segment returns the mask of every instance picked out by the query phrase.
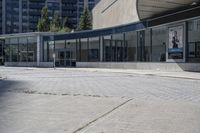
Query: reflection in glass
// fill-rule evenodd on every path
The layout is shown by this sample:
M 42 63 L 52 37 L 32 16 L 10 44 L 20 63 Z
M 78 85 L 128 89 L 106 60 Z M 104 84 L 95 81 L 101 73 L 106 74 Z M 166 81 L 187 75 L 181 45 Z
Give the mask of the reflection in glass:
M 19 38 L 19 62 L 26 62 L 27 60 L 28 53 L 27 50 L 27 38 L 25 37 L 21 38 Z
M 88 39 L 80 39 L 81 43 L 80 41 L 81 49 L 81 61 L 83 62 L 87 62 L 88 60 Z
M 188 49 L 187 54 L 187 61 L 190 62 L 198 62 L 199 64 L 200 60 L 200 19 L 195 19 L 197 20 L 192 20 L 188 22 L 188 41 L 187 45 Z
M 165 62 L 166 60 L 166 46 L 167 42 L 166 44 L 167 38 L 167 28 L 165 27 L 158 27 L 160 28 L 156 28 L 152 29 L 152 61 L 155 62 Z
M 100 45 L 99 42 L 100 44 L 100 38 L 98 37 L 95 38 L 89 38 L 89 61 L 92 62 L 99 61 L 100 60 L 99 55 L 100 49 L 99 51 L 100 47 L 99 49 Z
M 127 32 L 125 35 L 125 39 L 127 43 L 127 61 L 132 62 L 133 61 L 137 61 L 137 32 Z
M 27 61 L 30 62 L 36 62 L 37 58 L 37 41 L 36 37 L 28 37 L 28 52 Z

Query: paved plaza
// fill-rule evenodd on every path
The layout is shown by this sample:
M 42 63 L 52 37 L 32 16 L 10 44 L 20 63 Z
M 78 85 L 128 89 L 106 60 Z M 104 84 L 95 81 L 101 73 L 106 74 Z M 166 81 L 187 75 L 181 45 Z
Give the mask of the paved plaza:
M 158 71 L 124 70 L 95 69 L 71 68 L 56 68 L 55 70 L 50 68 L 32 68 L 0 67 L 0 133 L 88 133 L 200 133 L 200 74 L 187 72 L 162 72 Z

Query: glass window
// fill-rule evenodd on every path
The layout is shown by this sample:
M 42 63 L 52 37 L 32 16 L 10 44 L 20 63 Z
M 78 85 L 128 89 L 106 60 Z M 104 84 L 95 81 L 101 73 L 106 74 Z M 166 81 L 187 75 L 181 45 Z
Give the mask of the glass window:
M 37 41 L 36 37 L 28 37 L 28 48 L 27 55 L 28 53 L 27 57 L 27 61 L 30 62 L 36 62 L 37 58 L 36 60 L 37 56 Z
M 187 46 L 188 44 L 187 49 L 187 61 L 190 62 L 200 62 L 200 19 L 196 19 L 198 20 L 193 20 L 188 22 L 188 42 Z
M 144 60 L 146 62 L 150 62 L 151 60 L 151 30 L 150 29 L 146 29 L 145 32 L 145 46 L 144 57 L 145 55 Z
M 103 55 L 104 61 L 109 62 L 107 61 L 111 61 L 112 57 L 111 52 L 112 54 L 112 48 L 111 50 L 112 46 L 111 47 L 112 42 L 111 44 L 112 39 L 111 38 L 113 37 L 109 36 L 104 36 L 103 39 L 103 47 L 104 47 L 103 51 Z
M 55 41 L 55 50 L 56 60 L 56 64 L 59 64 L 60 56 L 61 51 L 64 51 L 66 47 L 65 40 L 57 40 L 59 41 Z
M 25 37 L 23 38 L 19 38 L 19 62 L 26 62 L 27 60 L 27 53 L 28 55 L 27 50 L 27 38 Z
M 145 53 L 145 32 L 143 29 L 142 31 L 138 31 L 137 34 L 137 40 L 138 38 L 137 45 L 137 61 L 141 61 L 142 62 L 146 61 L 145 56 L 146 58 Z
M 10 46 L 11 58 L 11 62 L 17 62 L 18 60 L 18 53 L 19 55 L 18 51 L 19 53 L 18 49 L 19 51 L 18 47 L 19 49 L 18 44 L 18 38 L 11 38 L 10 41 Z
M 65 40 L 58 40 L 60 41 L 55 41 L 55 50 L 64 49 L 65 49 L 66 45 L 65 47 Z
M 166 60 L 166 46 L 167 42 L 166 44 L 167 38 L 167 28 L 165 27 L 158 27 L 160 28 L 156 28 L 152 29 L 152 61 L 155 62 L 165 62 Z
M 89 38 L 89 61 L 93 62 L 98 61 L 100 60 L 99 55 L 100 49 L 99 51 L 100 47 L 99 49 L 100 45 L 100 38 L 98 37 L 94 38 Z
M 54 47 L 54 41 L 49 41 L 48 44 L 48 61 L 51 62 L 53 61 Z
M 77 61 L 81 61 L 81 47 L 80 40 L 77 40 L 76 49 L 76 59 Z
M 6 62 L 10 62 L 10 57 L 11 59 L 10 52 L 10 39 L 5 39 L 5 50 L 4 48 L 5 56 L 5 60 Z
M 116 61 L 118 62 L 125 61 L 126 59 L 126 47 L 124 43 L 124 35 L 122 34 L 114 34 L 112 38 L 112 41 L 111 45 L 112 43 L 111 47 L 112 45 L 111 49 L 112 61 Z
M 48 62 L 48 50 L 49 52 L 48 47 L 49 49 L 48 45 L 48 41 L 44 41 L 43 46 L 43 60 L 44 62 Z
M 76 67 L 76 50 L 77 40 L 66 40 L 66 49 L 67 47 L 66 56 L 67 61 L 68 59 L 68 65 L 66 62 L 66 65 L 74 67 L 75 65 Z
M 81 40 L 80 44 L 81 42 L 81 61 L 83 62 L 87 62 L 88 60 L 88 39 L 81 39 L 80 42 Z
M 127 45 L 127 61 L 133 62 L 131 61 L 137 61 L 137 32 L 133 31 L 135 32 L 128 32 L 125 34 L 125 38 Z

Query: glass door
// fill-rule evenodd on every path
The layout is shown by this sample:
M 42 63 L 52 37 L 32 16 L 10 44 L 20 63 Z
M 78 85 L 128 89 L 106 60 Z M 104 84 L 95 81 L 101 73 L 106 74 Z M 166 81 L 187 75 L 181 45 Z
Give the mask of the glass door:
M 59 65 L 60 67 L 64 67 L 65 65 L 65 52 L 63 51 L 59 51 Z
M 0 40 L 0 65 L 3 65 L 4 63 L 4 40 Z
M 58 55 L 58 57 L 56 59 L 56 66 L 59 67 L 75 67 L 76 65 L 76 59 L 74 51 L 71 49 L 64 49 L 56 51 L 56 55 Z
M 123 61 L 123 48 L 124 50 L 122 43 L 123 45 L 123 41 L 119 40 L 121 41 L 117 40 L 119 41 L 116 41 L 116 61 Z
M 137 52 L 138 50 L 137 55 L 138 53 L 137 57 L 138 59 L 137 60 L 142 62 L 146 61 L 145 56 L 145 31 L 139 31 L 138 34 L 138 41 Z

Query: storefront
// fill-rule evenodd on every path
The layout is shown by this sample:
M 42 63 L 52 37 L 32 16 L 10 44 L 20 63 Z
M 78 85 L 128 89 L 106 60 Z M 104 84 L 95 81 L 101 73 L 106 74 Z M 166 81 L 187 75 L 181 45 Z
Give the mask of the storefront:
M 122 64 L 124 68 L 131 68 L 129 64 L 142 63 L 156 64 L 159 69 L 159 65 L 164 66 L 176 64 L 177 65 L 184 70 L 199 71 L 200 63 L 200 7 L 198 6 L 189 10 L 184 10 L 171 14 L 157 18 L 150 19 L 138 22 L 120 26 L 88 31 L 69 33 L 34 33 L 19 35 L 12 34 L 3 36 L 5 39 L 5 44 L 4 48 L 5 54 L 5 65 L 18 65 L 27 66 L 50 67 L 56 66 L 57 67 L 79 67 L 83 66 L 88 67 L 99 67 L 101 62 L 105 66 L 110 64 L 114 68 L 113 64 Z M 127 63 L 130 67 L 125 67 Z M 137 66 L 142 68 L 142 66 Z

